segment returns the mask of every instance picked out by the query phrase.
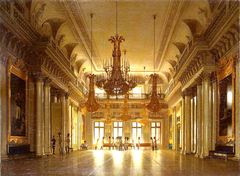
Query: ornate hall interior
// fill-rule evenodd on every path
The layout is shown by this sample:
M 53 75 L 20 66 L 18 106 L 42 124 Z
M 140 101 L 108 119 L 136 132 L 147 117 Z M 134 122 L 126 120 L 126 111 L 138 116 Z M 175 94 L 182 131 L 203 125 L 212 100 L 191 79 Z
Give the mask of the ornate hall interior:
M 0 7 L 0 128 L 0 147 L 1 175 L 240 175 L 240 92 L 239 25 L 239 0 L 67 0 L 0 0 Z

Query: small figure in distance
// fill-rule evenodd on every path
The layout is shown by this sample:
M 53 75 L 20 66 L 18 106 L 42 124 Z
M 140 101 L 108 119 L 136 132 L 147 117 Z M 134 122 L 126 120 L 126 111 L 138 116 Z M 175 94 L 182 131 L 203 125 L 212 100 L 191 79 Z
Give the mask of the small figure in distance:
M 55 135 L 53 135 L 52 142 L 53 155 L 54 153 L 55 155 L 55 146 L 56 142 Z

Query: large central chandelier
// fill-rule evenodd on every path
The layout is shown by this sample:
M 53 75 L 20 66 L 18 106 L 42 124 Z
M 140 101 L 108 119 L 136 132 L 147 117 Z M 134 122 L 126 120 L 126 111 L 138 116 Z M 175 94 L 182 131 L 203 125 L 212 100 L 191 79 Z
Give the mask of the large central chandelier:
M 157 80 L 158 76 L 155 72 L 155 23 L 156 15 L 154 15 L 154 74 L 151 74 L 150 76 L 152 79 L 152 90 L 150 96 L 150 101 L 146 106 L 146 108 L 150 111 L 155 113 L 156 112 L 160 111 L 165 105 L 161 103 L 160 104 L 158 100 L 157 85 Z
M 94 80 L 95 75 L 93 74 L 92 73 L 92 22 L 93 14 L 91 14 L 91 74 L 87 76 L 89 77 L 88 78 L 90 79 L 89 84 L 89 93 L 87 102 L 82 104 L 81 107 L 86 108 L 87 111 L 90 112 L 94 112 L 98 110 L 100 107 L 101 109 L 101 105 L 98 103 L 97 102 L 95 98 Z
M 99 88 L 103 88 L 108 95 L 115 96 L 122 95 L 126 94 L 128 91 L 135 87 L 136 87 L 137 84 L 135 80 L 131 80 L 128 73 L 130 70 L 130 66 L 129 62 L 125 59 L 121 59 L 121 54 L 120 45 L 125 39 L 121 36 L 118 35 L 117 28 L 117 0 L 116 3 L 116 35 L 111 37 L 107 40 L 114 44 L 114 48 L 112 54 L 112 58 L 108 60 L 104 60 L 103 67 L 106 73 L 106 78 L 102 77 L 98 80 L 96 84 Z

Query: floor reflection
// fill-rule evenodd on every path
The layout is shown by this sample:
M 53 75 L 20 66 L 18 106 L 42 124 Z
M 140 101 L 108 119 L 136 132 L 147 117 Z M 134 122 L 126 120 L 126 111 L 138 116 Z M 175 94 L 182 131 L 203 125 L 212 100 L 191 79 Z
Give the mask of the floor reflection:
M 197 158 L 192 155 L 185 156 L 176 151 L 168 150 L 161 150 L 153 151 L 149 150 L 126 150 L 128 151 L 103 150 L 76 151 L 64 156 L 56 155 L 40 158 L 35 158 L 19 159 L 6 161 L 2 161 L 2 175 L 109 175 L 113 176 L 128 175 L 189 175 L 197 175 L 201 176 L 210 175 L 219 175 L 217 176 L 226 175 L 239 175 L 239 161 L 226 161 L 218 159 L 205 159 L 205 160 Z

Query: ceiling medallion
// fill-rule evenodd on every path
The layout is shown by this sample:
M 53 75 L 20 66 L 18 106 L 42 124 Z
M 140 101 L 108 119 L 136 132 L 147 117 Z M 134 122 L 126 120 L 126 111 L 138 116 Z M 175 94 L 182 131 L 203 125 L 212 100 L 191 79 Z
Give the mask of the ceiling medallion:
M 92 22 L 93 14 L 91 14 L 91 74 L 87 76 L 90 80 L 89 85 L 89 93 L 87 102 L 82 104 L 81 107 L 86 108 L 87 111 L 90 112 L 94 112 L 98 110 L 100 107 L 101 109 L 101 105 L 98 103 L 97 102 L 95 98 L 94 80 L 95 75 L 93 74 L 92 73 Z
M 129 62 L 125 59 L 121 59 L 121 54 L 120 45 L 125 39 L 121 36 L 118 35 L 117 28 L 117 0 L 116 3 L 116 35 L 111 37 L 107 40 L 114 44 L 114 48 L 112 54 L 112 59 L 103 61 L 103 67 L 106 73 L 106 78 L 102 77 L 98 79 L 96 84 L 99 88 L 103 88 L 108 95 L 117 97 L 119 95 L 124 95 L 130 90 L 135 87 L 136 87 L 137 84 L 135 80 L 131 80 L 128 73 L 130 70 L 130 66 Z
M 125 94 L 124 100 L 123 113 L 121 117 L 120 115 L 120 119 L 123 121 L 127 121 L 131 119 L 131 117 L 132 116 L 128 115 L 128 109 L 127 102 L 128 96 L 129 95 Z
M 107 113 L 106 120 L 104 122 L 105 125 L 112 125 L 113 123 L 113 121 L 111 121 L 110 108 L 110 102 L 108 98 L 107 107 Z
M 143 107 L 143 118 L 139 121 L 137 122 L 140 124 L 144 126 L 148 124 L 149 124 L 149 122 L 146 117 L 146 104 L 144 103 L 142 107 Z

